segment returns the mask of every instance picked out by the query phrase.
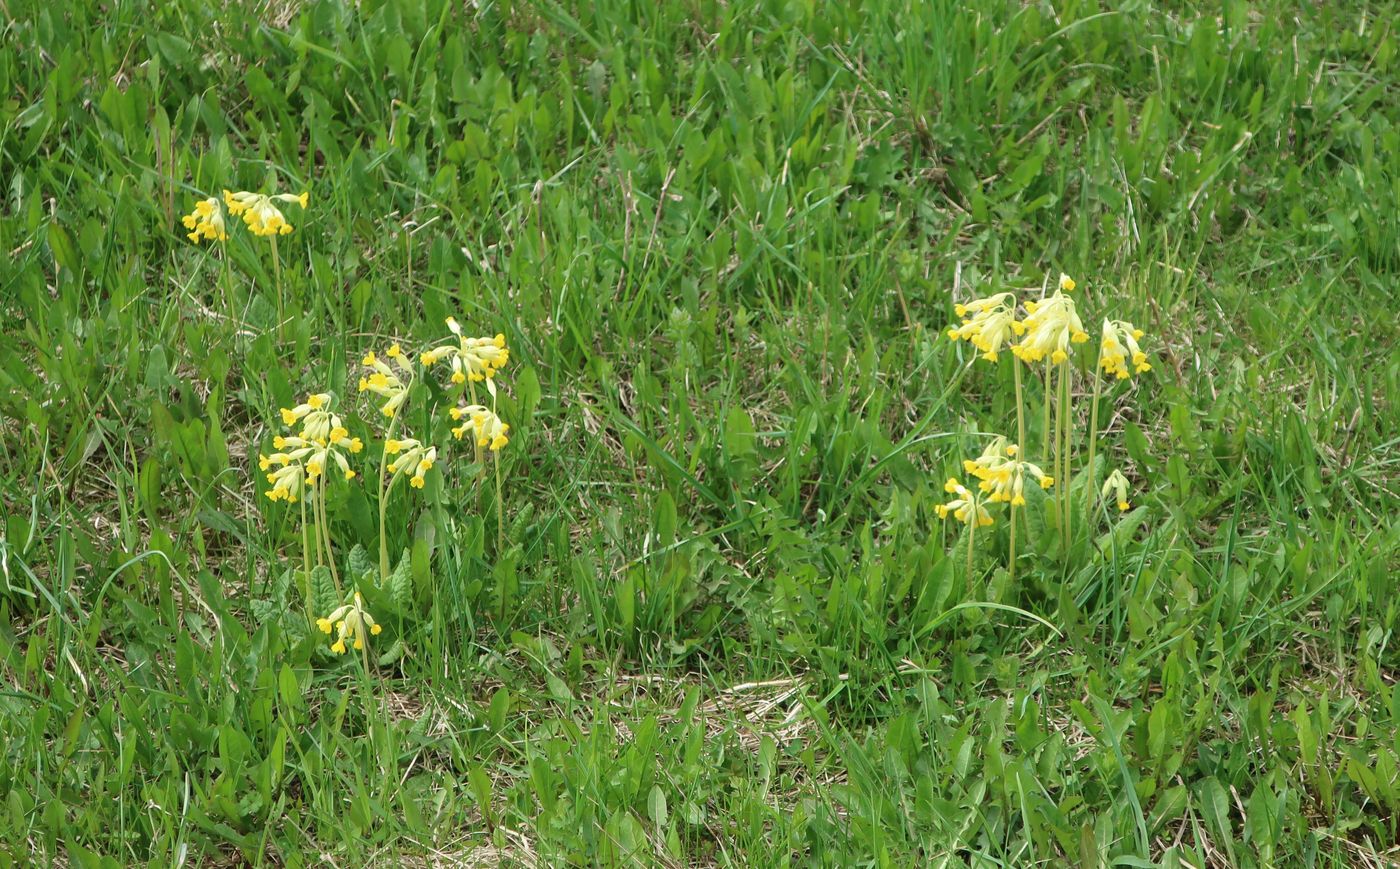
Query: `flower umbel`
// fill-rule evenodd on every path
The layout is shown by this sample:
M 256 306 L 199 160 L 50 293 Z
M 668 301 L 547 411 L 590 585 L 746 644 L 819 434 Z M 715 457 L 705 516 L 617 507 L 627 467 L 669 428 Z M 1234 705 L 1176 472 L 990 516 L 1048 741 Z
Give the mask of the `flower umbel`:
M 966 488 L 954 478 L 949 478 L 944 487 L 946 492 L 956 495 L 954 499 L 935 507 L 938 517 L 945 518 L 951 512 L 957 520 L 969 525 L 990 526 L 994 520 L 976 493 Z
M 1082 343 L 1088 340 L 1074 302 L 1061 291 L 1057 291 L 1054 295 L 1039 302 L 1029 301 L 1024 304 L 1029 314 L 1024 323 L 1026 334 L 1019 343 L 1012 348 L 1012 352 L 1020 359 L 1026 362 L 1037 362 L 1049 355 L 1051 362 L 1058 364 L 1067 360 L 1071 343 Z
M 186 229 L 191 230 L 186 235 L 191 241 L 197 243 L 202 239 L 226 241 L 227 235 L 222 203 L 216 197 L 209 197 L 195 203 L 193 212 L 183 217 L 182 222 Z
M 1114 375 L 1119 379 L 1128 379 L 1130 375 L 1128 363 L 1130 355 L 1133 371 L 1140 373 L 1152 370 L 1146 355 L 1136 342 L 1146 334 L 1128 321 L 1104 319 L 1103 324 L 1100 352 L 1100 364 L 1105 373 Z
M 421 356 L 421 362 L 427 367 L 446 359 L 451 359 L 451 381 L 455 384 L 486 381 L 489 388 L 494 390 L 494 376 L 509 362 L 509 350 L 506 346 L 503 333 L 491 337 L 466 338 L 454 317 L 448 317 L 446 323 L 456 340 L 457 344 L 445 344 L 424 352 Z
M 979 489 L 986 494 L 989 502 L 1008 502 L 1013 506 L 1025 506 L 1024 483 L 1027 477 L 1034 478 L 1042 489 L 1047 489 L 1054 485 L 1054 478 L 1047 474 L 1036 464 L 1019 459 L 1020 451 L 1018 445 L 1007 443 L 1006 438 L 997 436 L 977 460 L 964 460 L 964 467 L 966 471 L 979 479 Z
M 1016 297 L 1009 291 L 955 306 L 955 313 L 962 318 L 961 325 L 949 328 L 946 335 L 954 340 L 967 340 L 982 352 L 982 358 L 988 361 L 997 361 L 1000 350 L 1012 335 L 1022 335 L 1026 329 L 1025 325 L 1015 319 Z
M 454 407 L 449 410 L 449 414 L 453 420 L 463 422 L 460 426 L 452 428 L 453 436 L 460 440 L 470 431 L 478 446 L 497 451 L 509 442 L 508 434 L 510 426 L 502 421 L 495 412 L 481 405 L 469 405 L 463 408 Z
M 1131 506 L 1127 498 L 1128 482 L 1120 470 L 1115 469 L 1108 476 L 1101 489 L 1101 496 L 1106 500 L 1112 495 L 1116 500 L 1117 507 L 1121 511 L 1127 511 Z
M 336 641 L 331 645 L 331 650 L 337 654 L 347 653 L 346 640 L 351 640 L 354 650 L 364 650 L 367 635 L 378 635 L 382 629 L 364 608 L 360 592 L 355 592 L 352 599 L 335 610 L 326 617 L 317 619 L 317 627 L 328 636 L 334 628 L 338 633 Z
M 305 466 L 306 482 L 311 483 L 333 462 L 349 480 L 356 476 L 342 451 L 357 454 L 363 449 L 360 438 L 350 437 L 339 416 L 329 410 L 333 398 L 328 392 L 308 396 L 307 401 L 292 408 L 284 408 L 280 411 L 284 425 L 293 426 L 300 422 L 302 427 L 298 435 L 287 437 L 280 436 L 274 439 L 274 447 L 280 450 L 291 450 L 266 457 L 263 461 L 283 465 L 294 462 Z M 269 481 L 275 483 L 269 474 Z
M 394 344 L 385 354 L 399 366 L 397 372 L 370 350 L 363 358 L 362 364 L 372 369 L 367 377 L 361 377 L 358 384 L 359 392 L 369 391 L 386 399 L 379 409 L 385 417 L 393 417 L 407 398 L 409 385 L 413 378 L 413 370 L 398 345 Z
M 420 489 L 425 486 L 425 473 L 432 468 L 436 461 L 437 452 L 436 447 L 426 445 L 415 439 L 391 439 L 386 441 L 384 449 L 387 454 L 397 456 L 387 469 L 391 481 L 400 476 L 408 477 L 411 487 Z
M 293 229 L 279 208 L 274 204 L 274 200 L 288 203 L 295 202 L 305 209 L 308 203 L 309 194 L 305 192 L 298 194 L 280 194 L 268 195 L 245 191 L 235 192 L 224 190 L 224 201 L 232 215 L 241 216 L 251 231 L 257 236 L 272 236 L 289 234 Z

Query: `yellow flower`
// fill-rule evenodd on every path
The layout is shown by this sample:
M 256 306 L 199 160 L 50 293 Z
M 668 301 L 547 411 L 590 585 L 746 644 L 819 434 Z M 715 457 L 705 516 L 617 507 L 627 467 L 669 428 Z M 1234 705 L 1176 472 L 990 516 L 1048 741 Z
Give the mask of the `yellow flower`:
M 342 424 L 341 418 L 329 409 L 334 397 L 328 393 L 311 394 L 305 402 L 294 407 L 280 409 L 283 423 L 290 426 L 301 422 L 302 429 L 296 436 L 279 436 L 274 439 L 274 448 L 290 451 L 260 458 L 260 467 L 265 461 L 281 465 L 292 463 L 304 466 L 307 483 L 313 483 L 332 462 L 338 467 L 348 481 L 356 476 L 342 451 L 356 454 L 363 450 L 363 442 L 358 437 L 351 437 Z
M 1037 464 L 1017 459 L 1019 448 L 1016 444 L 1007 443 L 1006 437 L 997 436 L 977 460 L 963 462 L 965 470 L 979 479 L 979 489 L 988 496 L 988 502 L 1008 502 L 1013 506 L 1024 506 L 1026 502 L 1024 495 L 1024 481 L 1028 476 L 1038 481 L 1042 489 L 1048 489 L 1055 482 Z
M 508 443 L 510 426 L 504 423 L 495 412 L 481 405 L 469 405 L 463 408 L 453 407 L 448 411 L 453 420 L 463 421 L 461 425 L 452 429 L 453 436 L 460 440 L 471 430 L 478 446 L 497 451 Z
M 949 328 L 947 335 L 954 340 L 967 340 L 982 352 L 982 358 L 988 361 L 996 361 L 1000 350 L 1011 335 L 1021 335 L 1025 330 L 1025 326 L 1015 319 L 1016 300 L 1014 293 L 1006 292 L 954 306 L 956 314 L 962 318 L 961 325 Z
M 271 456 L 260 456 L 259 467 L 265 471 L 275 465 L 276 469 L 266 474 L 266 480 L 273 486 L 265 493 L 269 500 L 274 501 L 282 500 L 293 504 L 302 496 L 305 471 L 303 466 L 288 455 L 279 453 Z
M 298 194 L 282 194 L 268 195 L 244 191 L 236 192 L 224 190 L 224 200 L 231 214 L 242 217 L 252 232 L 259 236 L 271 236 L 289 234 L 293 229 L 277 206 L 273 204 L 273 200 L 298 203 L 304 210 L 307 206 L 309 194 L 305 192 Z
M 400 476 L 408 477 L 410 486 L 420 489 L 424 487 L 426 474 L 435 464 L 437 454 L 436 447 L 425 445 L 413 438 L 386 441 L 385 452 L 397 456 L 393 462 L 388 465 L 387 471 L 390 475 L 390 482 Z
M 193 211 L 182 219 L 183 225 L 190 231 L 186 236 L 197 244 L 202 238 L 211 240 L 226 241 L 227 235 L 222 203 L 215 196 L 195 202 Z
M 337 654 L 347 653 L 346 640 L 350 640 L 355 650 L 363 650 L 368 636 L 381 634 L 382 629 L 364 607 L 360 592 L 355 592 L 351 601 L 343 604 L 325 617 L 317 619 L 317 628 L 329 636 L 334 628 L 337 632 L 337 638 L 330 649 Z
M 1026 333 L 1020 342 L 1012 347 L 1012 353 L 1025 362 L 1037 362 L 1049 355 L 1051 362 L 1058 364 L 1067 360 L 1071 343 L 1082 343 L 1088 340 L 1074 302 L 1058 290 L 1054 295 L 1037 303 L 1033 301 L 1024 304 L 1029 314 L 1024 323 Z
M 980 526 L 990 526 L 994 520 L 976 493 L 966 488 L 954 478 L 949 478 L 944 487 L 946 492 L 958 496 L 946 503 L 936 505 L 935 510 L 940 518 L 946 518 L 951 511 L 955 519 L 970 525 L 974 522 Z
M 1127 511 L 1131 505 L 1127 499 L 1128 481 L 1119 469 L 1115 469 L 1110 473 L 1101 489 L 1101 497 L 1106 500 L 1113 494 L 1119 511 Z
M 373 370 L 367 377 L 362 377 L 359 381 L 358 387 L 361 392 L 370 391 L 386 399 L 379 409 L 385 417 L 393 417 L 406 400 L 413 375 L 412 367 L 399 349 L 399 345 L 394 344 L 385 355 L 397 364 L 400 372 L 396 371 L 370 351 L 362 358 L 362 364 Z
M 1140 348 L 1137 341 L 1144 336 L 1144 332 L 1126 321 L 1104 319 L 1103 324 L 1100 352 L 1100 365 L 1105 373 L 1113 374 L 1119 379 L 1127 379 L 1131 375 L 1127 364 L 1130 354 L 1134 372 L 1143 373 L 1151 370 L 1151 366 L 1147 361 L 1147 356 Z
M 448 317 L 446 323 L 456 340 L 457 344 L 445 344 L 422 353 L 419 360 L 426 366 L 431 366 L 445 359 L 451 359 L 451 379 L 454 384 L 485 381 L 494 395 L 494 376 L 509 362 L 509 351 L 505 344 L 504 334 L 498 334 L 493 337 L 466 338 L 454 317 Z
M 1062 272 L 1059 277 L 1058 285 L 1062 291 L 1069 292 L 1075 290 L 1077 285 L 1075 281 L 1069 276 Z
M 313 411 L 326 406 L 331 400 L 332 396 L 327 393 L 309 395 L 307 401 L 290 409 L 285 408 L 279 409 L 284 424 L 290 426 L 309 414 Z

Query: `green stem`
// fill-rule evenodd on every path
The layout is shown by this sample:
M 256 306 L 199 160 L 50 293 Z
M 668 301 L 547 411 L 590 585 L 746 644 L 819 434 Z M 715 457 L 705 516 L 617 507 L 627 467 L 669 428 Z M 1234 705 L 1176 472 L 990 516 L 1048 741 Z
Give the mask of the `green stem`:
M 1024 407 L 1022 381 L 1019 360 L 1013 359 L 1017 423 L 1017 461 L 1024 461 L 1025 439 Z M 1009 509 L 1010 523 L 1010 532 L 1008 562 L 1008 569 L 1009 579 L 1015 579 L 1017 549 L 1016 512 L 1014 503 Z
M 1051 408 L 1053 396 L 1052 378 L 1053 368 L 1048 358 L 1045 365 L 1044 388 L 1044 404 L 1042 465 L 1051 465 Z M 1053 465 L 1054 471 L 1058 474 L 1058 465 Z
M 387 449 L 382 449 L 378 480 L 379 538 L 379 551 L 380 579 L 381 583 L 387 580 L 389 573 L 389 559 L 386 532 L 386 503 L 389 492 L 392 487 L 392 480 L 386 484 Z M 392 418 L 386 433 L 385 445 L 393 439 L 400 414 L 396 412 Z
M 1072 525 L 1070 486 L 1072 471 L 1072 430 L 1073 420 L 1071 402 L 1072 397 L 1071 384 L 1071 373 L 1068 361 L 1061 363 L 1060 389 L 1061 393 L 1059 407 L 1063 459 L 1062 459 L 1065 482 L 1065 487 L 1062 494 L 1064 539 L 1067 548 L 1070 542 Z
M 333 579 L 334 586 L 338 597 L 342 597 L 343 593 L 339 580 L 331 543 L 326 504 L 326 476 L 324 472 L 318 475 L 317 484 L 321 532 L 324 542 L 326 553 L 326 561 Z
M 310 579 L 311 567 L 310 547 L 306 511 L 306 499 L 304 492 L 300 500 L 301 532 L 303 547 L 303 580 L 302 584 L 305 607 L 309 619 L 314 625 L 315 614 L 313 608 Z
M 498 451 L 494 456 L 495 474 L 495 483 L 498 512 L 498 536 L 497 559 L 501 558 L 504 552 L 504 529 L 501 462 L 500 455 Z
M 277 235 L 270 236 L 272 257 L 274 266 L 274 275 L 277 298 L 277 328 L 279 340 L 282 336 L 284 317 L 284 305 Z
M 1096 479 L 1096 470 L 1095 465 L 1098 434 L 1098 418 L 1102 379 L 1099 375 L 1096 363 L 1089 434 L 1088 473 L 1086 481 L 1086 517 L 1092 515 L 1093 502 Z
M 973 569 L 974 542 L 977 523 L 977 511 L 975 505 L 969 505 L 971 512 L 971 521 L 968 525 L 967 575 L 967 598 L 972 599 L 974 586 Z

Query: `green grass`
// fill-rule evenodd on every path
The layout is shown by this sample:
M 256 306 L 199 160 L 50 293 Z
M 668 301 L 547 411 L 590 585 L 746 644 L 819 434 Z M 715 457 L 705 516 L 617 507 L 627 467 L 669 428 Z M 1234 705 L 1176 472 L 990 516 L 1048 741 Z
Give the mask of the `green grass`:
M 813 2 L 128 2 L 0 0 L 0 568 L 0 864 L 138 865 L 1353 866 L 1400 860 L 1400 522 L 1400 325 L 1400 63 L 1393 5 L 1361 3 Z M 418 387 L 404 423 L 450 450 L 422 493 L 394 490 L 388 550 L 409 550 L 407 599 L 383 609 L 369 672 L 307 631 L 290 573 L 302 563 L 296 511 L 267 501 L 255 458 L 282 429 L 276 409 L 329 387 L 369 448 L 328 506 L 338 554 L 378 544 L 374 464 L 382 429 L 354 388 L 360 354 L 398 339 L 416 350 L 443 337 L 448 314 L 478 334 L 504 333 L 513 353 L 503 381 L 505 524 L 498 528 L 492 482 L 450 438 L 439 387 Z M 978 535 L 971 590 L 958 527 L 935 517 L 945 479 L 994 432 L 1015 434 L 1010 355 L 990 366 L 942 335 L 959 301 L 990 287 L 1035 291 L 1064 270 L 1080 280 L 1080 306 L 1142 325 L 1155 370 L 1109 393 L 1103 453 L 1133 481 L 1132 512 L 1075 517 L 1096 530 L 1065 550 L 1036 510 L 1014 582 L 1005 571 L 1005 521 Z M 224 189 L 311 191 L 281 249 L 288 314 L 280 335 L 266 242 L 235 232 L 228 271 L 179 226 L 196 197 Z M 1081 465 L 1089 401 L 1080 396 L 1075 428 Z

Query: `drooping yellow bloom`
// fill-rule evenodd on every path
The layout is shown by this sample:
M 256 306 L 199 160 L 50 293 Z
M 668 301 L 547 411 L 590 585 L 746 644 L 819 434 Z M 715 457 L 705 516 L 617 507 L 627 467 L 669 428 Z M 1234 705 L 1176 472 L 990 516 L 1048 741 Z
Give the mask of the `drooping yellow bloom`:
M 412 367 L 396 343 L 385 354 L 400 368 L 398 373 L 372 351 L 363 356 L 362 364 L 373 370 L 368 376 L 360 378 L 358 386 L 360 392 L 369 391 L 387 399 L 379 409 L 385 417 L 393 417 L 406 400 L 413 375 Z
M 408 477 L 411 486 L 420 489 L 424 487 L 426 473 L 435 465 L 437 452 L 435 447 L 426 445 L 415 439 L 389 439 L 385 444 L 385 452 L 390 455 L 395 455 L 396 459 L 388 465 L 387 472 L 390 476 L 390 481 L 400 476 Z
M 292 408 L 284 408 L 280 409 L 282 420 L 285 425 L 291 426 L 311 412 L 327 406 L 333 398 L 328 392 L 319 394 L 313 394 L 308 397 L 307 401 Z
M 946 492 L 957 496 L 947 503 L 936 505 L 935 510 L 940 518 L 946 518 L 951 511 L 957 520 L 969 525 L 975 523 L 979 526 L 990 526 L 994 520 L 976 493 L 966 488 L 954 478 L 949 478 L 944 487 Z
M 988 502 L 1008 502 L 1013 506 L 1024 506 L 1026 502 L 1024 495 L 1024 482 L 1027 477 L 1035 479 L 1043 490 L 1054 485 L 1054 478 L 1047 474 L 1036 464 L 1019 459 L 1019 445 L 1007 443 L 1006 437 L 997 436 L 977 460 L 964 461 L 965 470 L 979 479 L 979 489 L 988 496 Z
M 988 361 L 996 361 L 1000 350 L 1012 334 L 1020 336 L 1025 332 L 1026 326 L 1015 319 L 1016 297 L 1011 291 L 998 294 L 955 306 L 955 313 L 962 318 L 961 325 L 949 328 L 946 335 L 953 340 L 967 340 L 982 352 L 982 358 Z
M 306 471 L 300 460 L 307 454 L 303 452 L 296 458 L 286 453 L 275 453 L 269 456 L 259 455 L 259 468 L 268 472 L 265 477 L 272 487 L 266 493 L 267 498 L 272 501 L 282 500 L 291 503 L 297 502 L 303 494 L 303 483 Z
M 1104 319 L 1100 351 L 1100 364 L 1104 372 L 1115 375 L 1119 380 L 1131 377 L 1127 362 L 1130 354 L 1133 370 L 1139 374 L 1152 370 L 1146 355 L 1141 349 L 1137 342 L 1145 333 L 1126 321 Z
M 364 607 L 360 592 L 355 592 L 351 601 L 342 605 L 327 616 L 317 619 L 317 626 L 325 634 L 330 635 L 334 628 L 337 632 L 337 638 L 330 650 L 337 654 L 347 653 L 346 640 L 351 640 L 354 649 L 358 651 L 364 649 L 367 636 L 380 634 L 382 629 Z
M 1061 290 L 1066 292 L 1070 292 L 1076 289 L 1077 283 L 1069 276 L 1062 272 L 1059 277 L 1058 285 Z
M 231 214 L 241 216 L 252 232 L 259 236 L 272 236 L 289 234 L 294 228 L 287 222 L 283 213 L 272 201 L 295 202 L 305 209 L 308 203 L 309 193 L 268 195 L 245 191 L 235 192 L 224 190 L 224 200 Z
M 1027 333 L 1012 349 L 1013 354 L 1025 362 L 1037 362 L 1049 355 L 1050 361 L 1057 364 L 1067 360 L 1071 343 L 1082 343 L 1088 340 L 1088 335 L 1084 330 L 1073 300 L 1058 290 L 1054 295 L 1039 302 L 1029 301 L 1024 304 L 1029 314 L 1023 323 Z
M 1115 469 L 1108 476 L 1101 489 L 1101 497 L 1107 500 L 1111 495 L 1115 498 L 1119 511 L 1127 511 L 1131 506 L 1127 498 L 1128 481 L 1119 469 Z
M 265 471 L 269 463 L 285 466 L 292 462 L 304 468 L 307 484 L 314 482 L 330 464 L 336 464 L 348 481 L 357 475 L 350 467 L 343 451 L 355 454 L 363 450 L 363 442 L 357 437 L 351 437 L 338 416 L 329 410 L 333 398 L 329 393 L 311 394 L 306 402 L 289 409 L 284 408 L 280 411 L 284 424 L 291 426 L 301 423 L 303 428 L 294 436 L 279 436 L 274 439 L 274 448 L 286 451 L 260 458 L 260 465 Z
M 495 412 L 481 405 L 469 405 L 463 408 L 454 407 L 449 410 L 449 414 L 453 420 L 462 421 L 461 425 L 452 429 L 453 436 L 460 440 L 471 430 L 478 446 L 497 451 L 509 442 L 508 434 L 510 426 L 504 423 Z
M 191 231 L 186 235 L 191 241 L 197 243 L 202 239 L 226 241 L 227 235 L 222 203 L 215 196 L 195 202 L 193 211 L 183 217 L 182 222 L 186 229 Z
M 498 334 L 493 337 L 466 338 L 454 317 L 447 317 L 446 324 L 456 339 L 456 344 L 445 344 L 424 352 L 421 356 L 421 361 L 426 367 L 450 358 L 452 371 L 451 380 L 456 384 L 485 381 L 494 394 L 494 376 L 509 362 L 509 351 L 505 344 L 504 334 Z

